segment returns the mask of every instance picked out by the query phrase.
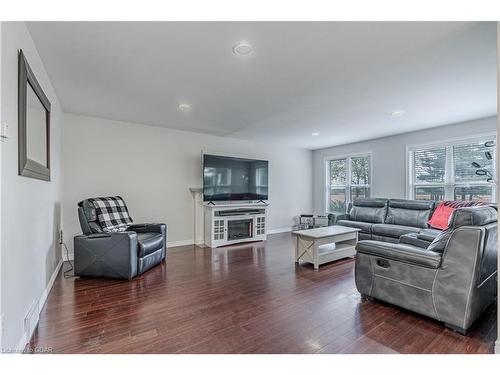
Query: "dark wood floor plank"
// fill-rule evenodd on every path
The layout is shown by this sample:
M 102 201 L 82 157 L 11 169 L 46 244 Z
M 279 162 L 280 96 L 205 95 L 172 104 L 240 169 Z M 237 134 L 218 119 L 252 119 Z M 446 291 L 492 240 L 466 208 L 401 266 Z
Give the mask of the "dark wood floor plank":
M 30 343 L 32 347 L 52 347 L 54 353 L 492 353 L 496 335 L 496 306 L 491 306 L 466 337 L 446 329 L 438 322 L 381 302 L 362 300 L 354 285 L 354 262 L 350 258 L 321 266 L 317 271 L 308 264 L 296 265 L 293 261 L 293 240 L 291 234 L 269 235 L 268 241 L 225 248 L 210 249 L 188 246 L 169 249 L 168 261 L 131 281 L 96 279 L 66 279 L 59 274 L 40 317 L 40 321 Z

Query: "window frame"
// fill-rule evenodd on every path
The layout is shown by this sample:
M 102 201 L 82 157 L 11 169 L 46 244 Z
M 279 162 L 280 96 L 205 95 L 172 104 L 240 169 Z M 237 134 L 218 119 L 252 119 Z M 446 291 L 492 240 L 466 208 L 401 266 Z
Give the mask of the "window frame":
M 497 183 L 498 173 L 497 169 L 498 165 L 496 147 L 498 147 L 496 133 L 491 132 L 472 136 L 458 137 L 452 138 L 445 141 L 426 142 L 426 143 L 406 145 L 406 161 L 405 165 L 406 171 L 406 199 L 415 199 L 415 187 L 444 187 L 444 200 L 454 200 L 456 187 L 481 186 L 487 186 L 491 185 L 492 189 L 492 203 L 497 202 L 497 194 L 498 190 Z M 477 181 L 459 182 L 455 182 L 454 146 L 477 142 L 483 142 L 488 139 L 492 139 L 495 143 L 495 150 L 493 159 L 493 165 L 492 170 L 494 183 L 490 183 Z M 431 149 L 446 148 L 445 173 L 444 183 L 415 183 L 414 178 L 413 152 Z
M 369 196 L 372 196 L 373 176 L 373 164 L 372 151 L 368 151 L 366 152 L 356 153 L 341 155 L 326 156 L 323 163 L 324 167 L 323 172 L 323 204 L 325 209 L 325 213 L 329 214 L 332 213 L 337 213 L 340 211 L 330 211 L 330 204 L 329 195 L 331 188 L 341 188 L 346 190 L 346 211 L 351 198 L 351 187 L 367 187 L 369 190 Z M 351 158 L 368 157 L 369 161 L 369 177 L 368 175 L 369 184 L 359 185 L 353 185 L 351 178 Z M 346 185 L 330 185 L 330 174 L 329 161 L 341 160 L 346 159 L 347 168 L 346 173 Z

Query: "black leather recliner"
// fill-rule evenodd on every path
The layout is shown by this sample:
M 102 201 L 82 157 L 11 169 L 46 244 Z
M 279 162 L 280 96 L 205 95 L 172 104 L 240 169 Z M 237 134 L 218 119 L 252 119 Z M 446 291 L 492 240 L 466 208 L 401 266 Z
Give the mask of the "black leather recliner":
M 74 257 L 75 275 L 86 277 L 100 277 L 126 279 L 131 279 L 143 273 L 166 259 L 167 224 L 136 224 L 130 225 L 125 232 L 104 232 L 98 222 L 95 207 L 89 200 L 84 200 L 78 203 L 78 214 L 83 235 L 74 236 Z

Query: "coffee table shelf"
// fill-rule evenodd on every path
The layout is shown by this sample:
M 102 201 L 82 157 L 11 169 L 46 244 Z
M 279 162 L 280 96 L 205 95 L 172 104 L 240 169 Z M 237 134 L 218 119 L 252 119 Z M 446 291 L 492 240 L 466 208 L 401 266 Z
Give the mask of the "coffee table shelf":
M 355 255 L 355 247 L 357 242 L 359 229 L 340 226 L 331 226 L 305 230 L 294 231 L 296 238 L 295 260 L 297 263 L 302 260 L 313 264 L 315 269 L 319 269 L 319 265 Z

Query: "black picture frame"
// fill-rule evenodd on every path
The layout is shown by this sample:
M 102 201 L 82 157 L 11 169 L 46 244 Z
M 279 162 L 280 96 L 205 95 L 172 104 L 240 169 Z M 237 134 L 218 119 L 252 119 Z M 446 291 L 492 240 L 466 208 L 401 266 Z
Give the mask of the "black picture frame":
M 50 122 L 51 106 L 50 102 L 42 89 L 28 63 L 22 49 L 19 53 L 18 80 L 18 161 L 19 175 L 42 180 L 50 181 Z M 30 85 L 45 109 L 46 113 L 46 166 L 40 163 L 28 158 L 27 141 L 27 93 L 28 85 Z

